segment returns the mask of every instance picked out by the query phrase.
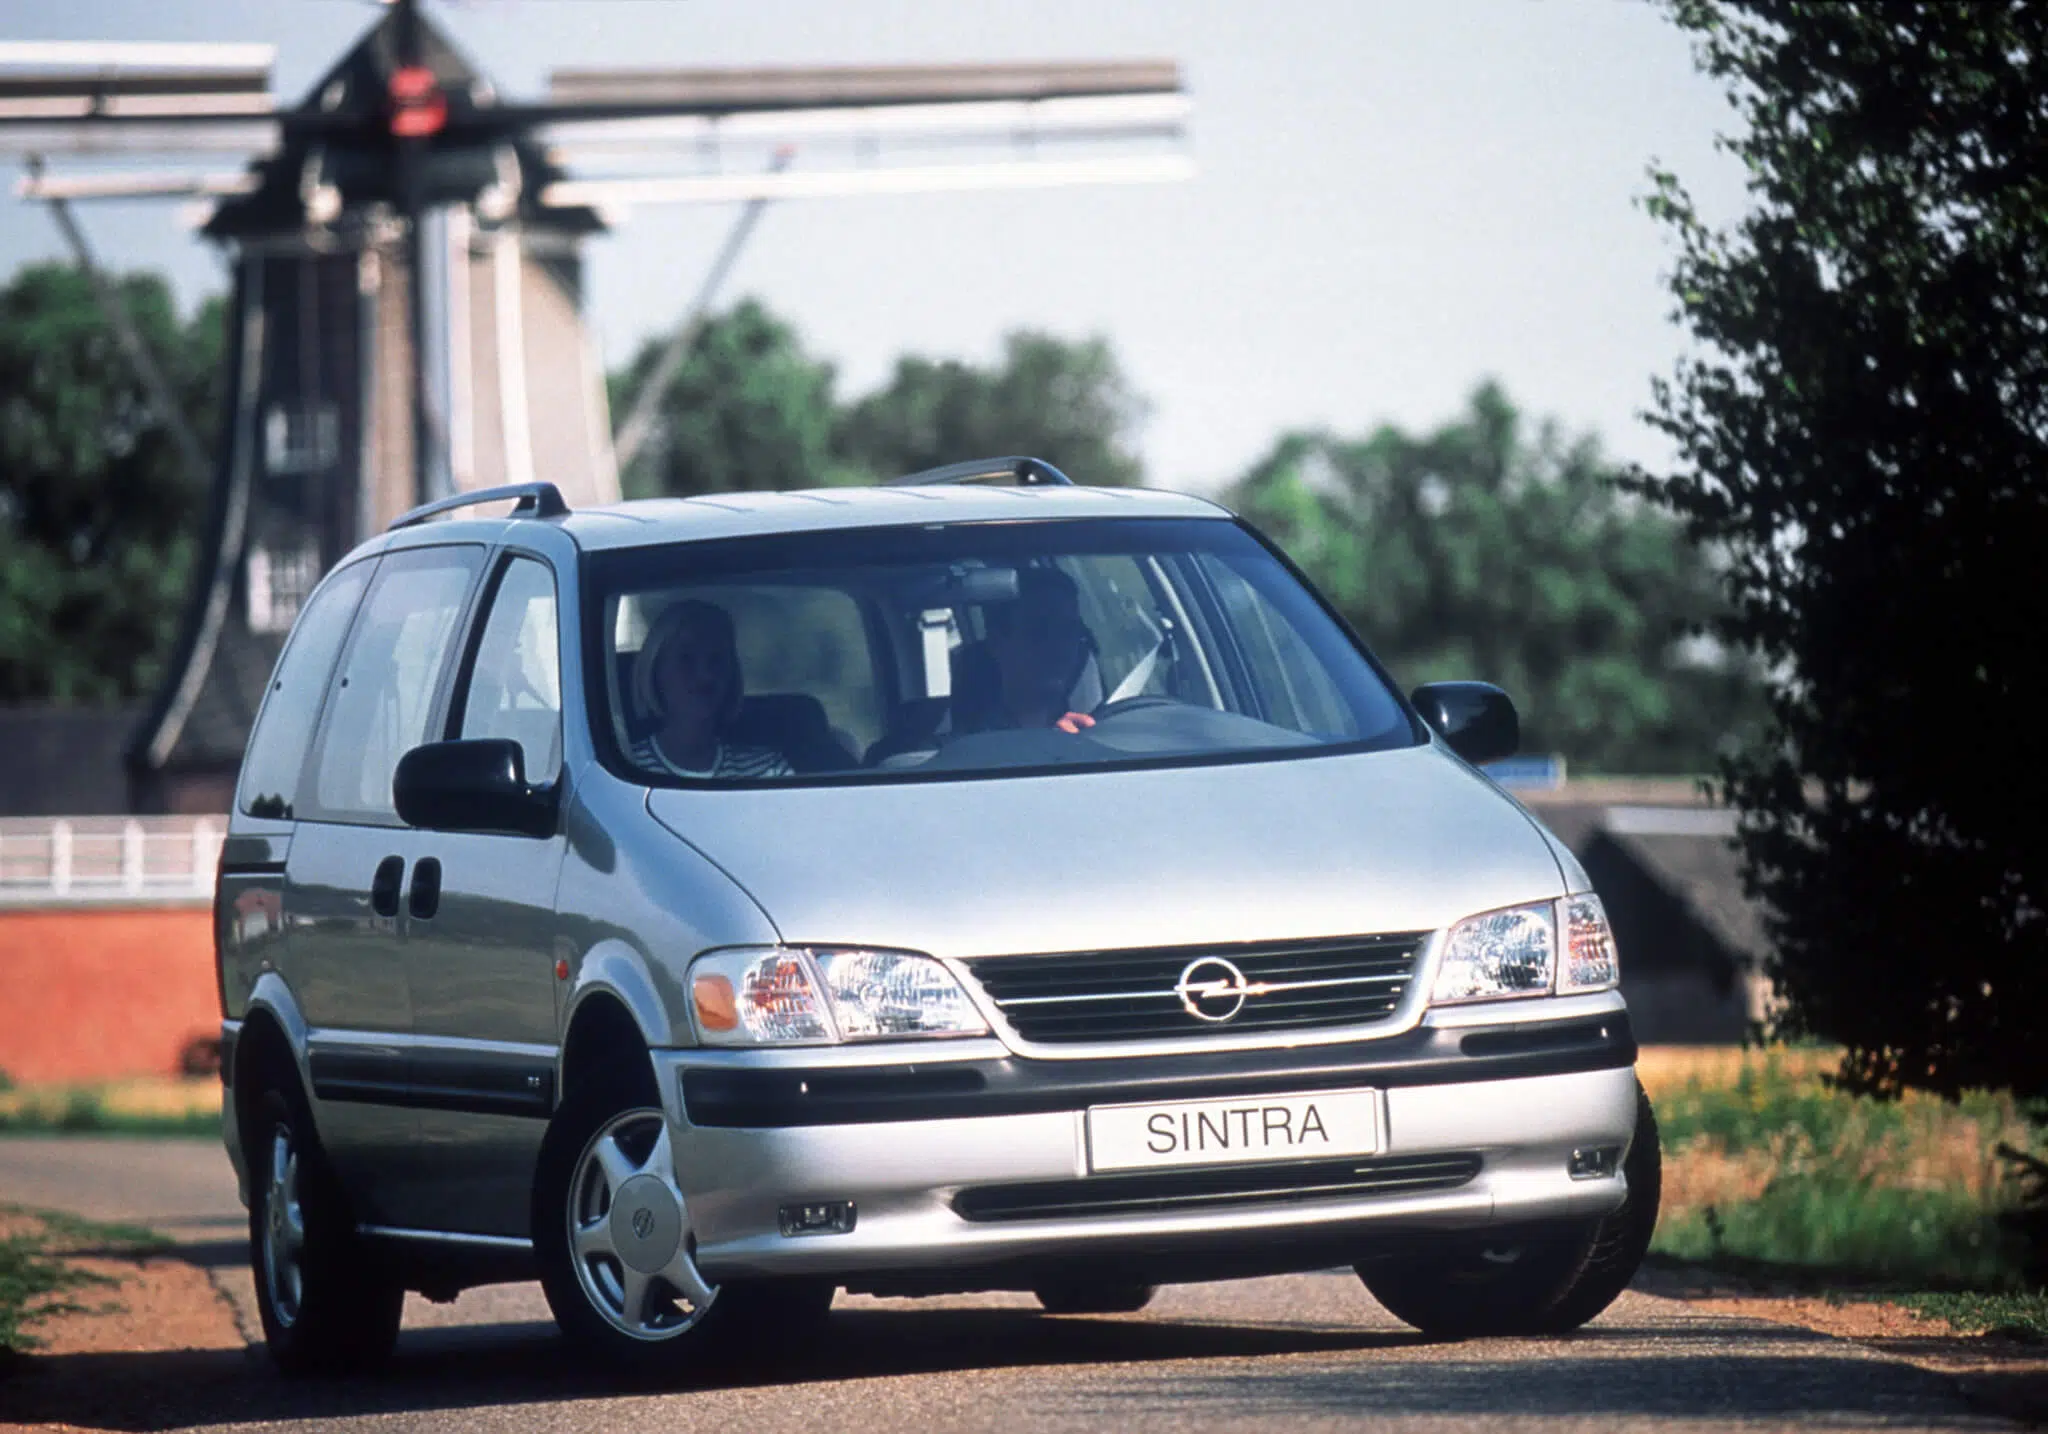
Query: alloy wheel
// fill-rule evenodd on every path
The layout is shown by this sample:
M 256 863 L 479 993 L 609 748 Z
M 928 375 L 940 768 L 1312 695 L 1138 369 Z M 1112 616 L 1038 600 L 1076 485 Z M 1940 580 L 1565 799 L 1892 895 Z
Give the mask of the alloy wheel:
M 303 1257 L 306 1239 L 305 1215 L 300 1196 L 301 1156 L 290 1127 L 280 1124 L 273 1131 L 262 1238 L 263 1273 L 272 1310 L 279 1326 L 290 1328 L 298 1319 L 304 1292 Z
M 660 1110 L 642 1108 L 624 1112 L 603 1123 L 585 1146 L 575 1165 L 566 1211 L 571 1262 L 585 1300 L 611 1327 L 634 1339 L 653 1342 L 674 1338 L 698 1324 L 707 1314 L 718 1291 L 704 1280 L 694 1261 L 695 1242 L 686 1201 L 675 1176 L 672 1146 L 666 1119 Z

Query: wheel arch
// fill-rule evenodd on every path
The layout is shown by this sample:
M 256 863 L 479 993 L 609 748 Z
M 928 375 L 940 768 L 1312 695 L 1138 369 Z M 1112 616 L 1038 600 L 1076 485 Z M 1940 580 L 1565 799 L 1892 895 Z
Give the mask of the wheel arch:
M 232 1074 L 232 1096 L 239 1125 L 246 1126 L 247 1109 L 263 1077 L 272 1073 L 291 1075 L 298 1083 L 300 1092 L 311 1108 L 307 1047 L 308 1028 L 287 986 L 275 972 L 265 973 L 252 989 L 237 1039 Z
M 627 1086 L 647 1104 L 661 1104 L 659 1084 L 651 1059 L 651 1044 L 643 1027 L 617 990 L 596 985 L 580 995 L 571 1013 L 558 1062 L 556 1093 L 558 1106 L 596 1083 Z

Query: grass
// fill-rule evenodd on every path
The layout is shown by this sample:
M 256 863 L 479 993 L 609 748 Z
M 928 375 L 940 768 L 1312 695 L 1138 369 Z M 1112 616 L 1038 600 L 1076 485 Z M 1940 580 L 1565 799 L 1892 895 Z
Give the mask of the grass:
M 1994 1334 L 2033 1341 L 2048 1341 L 2048 1293 L 1991 1293 L 1971 1291 L 1919 1291 L 1893 1295 L 1892 1299 L 1922 1318 L 1944 1321 L 1959 1333 L 1970 1334 Z
M 135 1080 L 88 1086 L 30 1086 L 0 1087 L 0 1134 L 110 1134 L 144 1136 L 183 1136 L 216 1138 L 220 1135 L 221 1088 L 217 1077 L 181 1079 Z
M 93 1312 L 75 1297 L 89 1288 L 113 1286 L 113 1278 L 77 1267 L 68 1258 L 83 1253 L 134 1256 L 166 1248 L 169 1242 L 150 1231 L 132 1226 L 97 1223 L 66 1214 L 0 1206 L 0 1364 L 39 1346 L 32 1327 L 60 1314 Z
M 1664 1206 L 1653 1249 L 1664 1255 L 1842 1289 L 1878 1288 L 1903 1296 L 1900 1302 L 1973 1327 L 2048 1328 L 2048 1297 L 2024 1288 L 2021 1253 L 2001 1217 L 2017 1205 L 2021 1189 L 1995 1151 L 2000 1142 L 2032 1149 L 2033 1130 L 2009 1098 L 1978 1093 L 1953 1104 L 1918 1094 L 1890 1103 L 1846 1095 L 1825 1083 L 1836 1058 L 1828 1051 L 1647 1053 L 1641 1073 L 1657 1107 L 1665 1155 Z

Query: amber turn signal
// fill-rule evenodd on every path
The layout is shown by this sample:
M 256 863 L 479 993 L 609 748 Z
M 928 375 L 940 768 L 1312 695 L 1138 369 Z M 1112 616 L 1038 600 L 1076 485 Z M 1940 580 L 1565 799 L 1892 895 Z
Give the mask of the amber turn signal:
M 692 983 L 693 1002 L 699 1026 L 705 1030 L 730 1031 L 738 1027 L 738 1019 L 734 991 L 730 980 L 722 974 L 700 973 L 695 976 Z

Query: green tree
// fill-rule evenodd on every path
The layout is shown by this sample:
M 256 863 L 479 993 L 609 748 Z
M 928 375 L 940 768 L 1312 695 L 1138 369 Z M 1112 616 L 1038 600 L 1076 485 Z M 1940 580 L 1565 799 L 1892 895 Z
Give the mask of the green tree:
M 1033 331 L 1016 331 L 1005 337 L 1001 358 L 993 367 L 911 356 L 900 359 L 887 386 L 851 405 L 838 426 L 838 450 L 877 478 L 888 478 L 965 459 L 1024 453 L 1046 459 L 1083 484 L 1134 485 L 1143 482 L 1143 469 L 1133 441 L 1146 409 L 1104 339 L 1069 341 Z
M 1710 645 L 1688 640 L 1719 606 L 1710 565 L 1673 520 L 1622 494 L 1593 439 L 1566 440 L 1551 423 L 1528 435 L 1521 416 L 1495 384 L 1476 389 L 1463 416 L 1424 435 L 1384 426 L 1359 441 L 1312 433 L 1287 435 L 1232 488 L 1225 499 L 1288 551 L 1405 684 L 1475 677 L 1502 685 L 1517 702 L 1526 750 L 1563 753 L 1575 769 L 1640 772 L 1701 772 L 1752 711 L 1756 686 L 1742 663 L 1718 658 Z
M 2034 1098 L 2048 1093 L 2048 1048 L 2034 1028 L 2048 997 L 2048 793 L 2039 746 L 2048 671 L 2048 189 L 2048 6 L 2014 0 L 1950 3 L 1674 0 L 1668 12 L 1693 37 L 1698 64 L 1728 88 L 1740 126 L 1724 145 L 1748 167 L 1748 212 L 1725 229 L 1707 226 L 1674 176 L 1659 173 L 1649 207 L 1680 246 L 1671 286 L 1698 353 L 1656 390 L 1657 419 L 1678 445 L 1676 471 L 1639 482 L 1730 556 L 1722 637 L 1759 655 L 1775 674 L 1766 735 L 1724 768 L 1750 884 L 1771 911 L 1784 1032 L 1842 1042 L 1853 1089 L 2007 1087 Z
M 19 270 L 0 293 L 0 701 L 111 702 L 145 694 L 160 675 L 184 602 L 205 484 L 185 470 L 167 427 L 156 418 L 80 269 L 40 263 Z M 181 322 L 161 277 L 135 273 L 118 281 L 128 309 L 199 434 L 216 432 L 224 324 L 221 302 L 210 300 L 190 322 Z
M 843 480 L 844 469 L 830 448 L 835 414 L 833 366 L 806 353 L 794 327 L 751 297 L 705 322 L 659 404 L 655 429 L 621 480 L 628 497 L 814 487 Z M 627 367 L 610 378 L 611 409 L 616 418 L 627 413 L 668 339 L 661 337 L 647 341 Z

